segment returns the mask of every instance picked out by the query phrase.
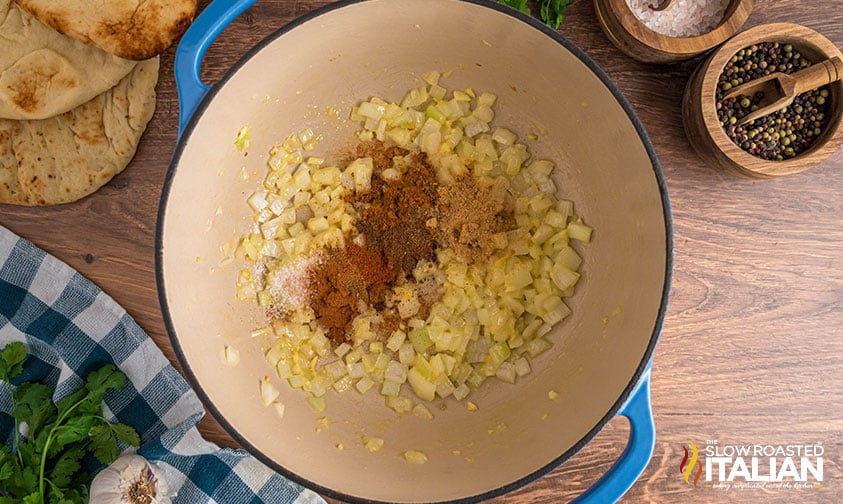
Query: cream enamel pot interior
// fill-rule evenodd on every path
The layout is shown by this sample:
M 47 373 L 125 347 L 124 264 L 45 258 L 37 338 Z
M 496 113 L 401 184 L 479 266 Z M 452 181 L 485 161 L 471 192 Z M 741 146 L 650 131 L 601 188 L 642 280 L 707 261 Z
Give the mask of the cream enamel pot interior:
M 669 290 L 672 261 L 672 232 L 667 190 L 651 144 L 621 93 L 588 57 L 554 31 L 513 10 L 491 2 L 450 0 L 377 0 L 341 2 L 324 7 L 284 27 L 251 50 L 209 93 L 196 73 L 205 50 L 220 31 L 255 0 L 232 2 L 215 1 L 201 14 L 182 41 L 175 60 L 184 130 L 165 181 L 156 239 L 156 271 L 164 319 L 183 370 L 210 412 L 239 443 L 275 470 L 315 490 L 352 502 L 413 502 L 471 501 L 499 495 L 545 474 L 585 445 L 617 413 L 640 418 L 623 462 L 589 495 L 595 503 L 613 500 L 627 490 L 649 461 L 654 443 L 649 405 L 649 364 L 662 325 Z M 305 403 L 303 394 L 274 379 L 287 409 L 283 419 L 260 403 L 258 381 L 273 372 L 248 334 L 264 320 L 256 306 L 235 300 L 236 274 L 243 264 L 220 265 L 220 247 L 250 229 L 250 211 L 244 200 L 261 182 L 269 147 L 309 126 L 324 137 L 318 151 L 335 154 L 355 143 L 354 124 L 345 120 L 352 104 L 375 95 L 397 101 L 430 70 L 453 71 L 441 83 L 450 89 L 469 87 L 498 94 L 495 120 L 526 138 L 529 131 L 542 132 L 531 145 L 535 156 L 556 160 L 555 178 L 561 196 L 575 201 L 578 213 L 595 229 L 592 243 L 578 248 L 584 258 L 577 294 L 568 301 L 574 313 L 555 328 L 550 337 L 556 346 L 533 362 L 534 372 L 513 386 L 489 381 L 471 396 L 478 412 L 452 400 L 436 400 L 433 421 L 406 415 L 398 419 L 374 390 L 363 397 L 353 390 L 341 395 L 330 392 L 327 411 L 318 415 Z M 232 145 L 237 131 L 246 124 L 252 128 L 248 157 Z M 399 454 L 412 449 L 423 449 L 430 461 L 419 466 L 406 463 Z M 225 366 L 221 355 L 225 345 L 234 345 L 242 355 L 239 366 Z M 385 439 L 384 449 L 372 454 L 360 442 L 362 434 Z M 327 415 L 332 423 L 318 432 L 316 419 Z M 553 401 L 547 395 L 552 389 L 560 395 Z

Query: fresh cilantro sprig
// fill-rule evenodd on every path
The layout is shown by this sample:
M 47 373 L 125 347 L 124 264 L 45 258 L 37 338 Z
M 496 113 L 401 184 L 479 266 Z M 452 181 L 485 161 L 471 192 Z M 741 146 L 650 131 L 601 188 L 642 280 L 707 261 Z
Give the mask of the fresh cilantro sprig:
M 110 364 L 91 372 L 80 390 L 53 404 L 51 388 L 41 383 L 25 382 L 13 388 L 12 381 L 23 373 L 27 353 L 24 345 L 18 341 L 5 346 L 0 353 L 0 381 L 4 382 L 13 400 L 12 416 L 15 422 L 13 445 L 0 445 L 0 504 L 78 504 L 86 502 L 90 477 L 82 466 L 82 460 L 88 452 L 104 465 L 112 462 L 121 454 L 118 441 L 137 447 L 140 442 L 138 434 L 130 425 L 109 422 L 102 414 L 101 404 L 106 391 L 122 389 L 126 384 L 126 376 Z
M 552 28 L 558 29 L 564 20 L 564 15 L 567 8 L 574 0 L 536 0 L 539 5 L 539 18 Z M 514 8 L 528 15 L 532 15 L 532 13 L 527 0 L 497 0 L 501 3 Z

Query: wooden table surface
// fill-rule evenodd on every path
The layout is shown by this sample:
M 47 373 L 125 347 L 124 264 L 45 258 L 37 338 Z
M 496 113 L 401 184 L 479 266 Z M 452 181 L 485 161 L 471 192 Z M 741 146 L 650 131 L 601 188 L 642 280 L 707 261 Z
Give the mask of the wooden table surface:
M 648 130 L 665 171 L 675 219 L 675 267 L 671 302 L 653 368 L 652 397 L 657 427 L 657 444 L 651 464 L 623 502 L 843 502 L 843 211 L 843 148 L 809 172 L 773 180 L 750 180 L 704 165 L 692 151 L 683 131 L 679 106 L 684 85 L 699 60 L 672 66 L 652 66 L 638 63 L 619 52 L 600 30 L 591 1 L 577 0 L 560 31 L 592 57 L 620 87 Z M 65 261 L 117 299 L 175 363 L 158 304 L 153 266 L 154 229 L 161 187 L 176 141 L 178 107 L 172 74 L 173 48 L 163 55 L 157 109 L 131 166 L 96 194 L 75 203 L 52 208 L 28 208 L 0 205 L 0 223 Z M 825 450 L 823 488 L 799 489 L 735 489 L 726 491 L 685 484 L 679 470 L 683 446 L 693 441 L 700 447 L 713 438 L 723 444 L 822 444 Z M 625 420 L 616 419 L 587 447 L 549 475 L 493 502 L 508 503 L 554 503 L 568 501 L 584 490 L 609 468 L 625 446 L 628 429 Z M 232 24 L 210 50 L 204 65 L 205 82 L 215 82 L 245 50 L 283 24 L 327 2 L 320 0 L 263 0 Z M 839 0 L 786 1 L 758 0 L 747 26 L 776 21 L 793 21 L 815 28 L 843 48 L 843 11 Z M 211 418 L 204 419 L 200 429 L 208 439 L 227 446 L 233 443 Z

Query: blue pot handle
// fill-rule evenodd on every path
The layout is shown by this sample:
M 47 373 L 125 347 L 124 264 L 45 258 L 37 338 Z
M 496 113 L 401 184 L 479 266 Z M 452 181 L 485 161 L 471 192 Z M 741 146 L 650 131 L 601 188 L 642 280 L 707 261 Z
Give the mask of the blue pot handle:
M 175 54 L 174 71 L 179 101 L 179 138 L 202 99 L 212 87 L 203 83 L 200 77 L 201 63 L 207 50 L 220 33 L 236 18 L 245 10 L 254 4 L 258 0 L 215 0 L 202 11 L 182 37 Z
M 620 409 L 619 414 L 628 418 L 630 425 L 630 435 L 628 444 L 620 457 L 604 476 L 585 492 L 572 502 L 579 504 L 601 504 L 617 502 L 633 485 L 648 466 L 655 449 L 655 425 L 651 402 L 650 385 L 652 361 L 651 361 L 624 406 Z

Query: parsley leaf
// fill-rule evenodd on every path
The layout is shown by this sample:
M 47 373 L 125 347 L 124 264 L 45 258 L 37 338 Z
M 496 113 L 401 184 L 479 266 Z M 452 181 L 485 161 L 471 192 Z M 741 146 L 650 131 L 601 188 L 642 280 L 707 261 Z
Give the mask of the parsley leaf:
M 23 504 L 41 504 L 44 502 L 43 495 L 40 491 L 36 491 L 31 494 L 26 496 L 23 500 Z
M 564 15 L 567 8 L 574 0 L 536 0 L 539 5 L 539 18 L 552 28 L 558 29 L 561 24 L 564 20 Z M 531 15 L 532 13 L 528 5 L 527 0 L 497 0 L 501 3 L 514 8 L 526 14 Z
M 89 478 L 80 461 L 90 452 L 103 464 L 109 464 L 120 455 L 120 442 L 133 446 L 140 445 L 139 435 L 131 426 L 120 423 L 111 424 L 102 414 L 102 401 L 108 390 L 124 388 L 127 382 L 125 375 L 112 364 L 105 365 L 89 373 L 82 388 L 55 403 L 52 400 L 53 390 L 45 384 L 29 382 L 21 383 L 15 388 L 10 381 L 23 373 L 26 356 L 25 346 L 20 343 L 10 343 L 0 350 L 0 380 L 6 383 L 13 401 L 12 416 L 15 421 L 12 445 L 0 445 L 0 504 L 83 504 L 86 500 Z
M 116 369 L 115 365 L 107 364 L 89 374 L 86 382 L 87 396 L 79 406 L 81 411 L 86 413 L 101 414 L 101 403 L 106 392 L 111 389 L 122 389 L 126 384 L 126 378 L 124 374 Z
M 108 463 L 116 459 L 120 452 L 116 435 L 110 427 L 104 424 L 99 424 L 91 429 L 90 438 L 90 448 L 96 459 L 103 463 Z
M 131 446 L 140 446 L 140 438 L 136 430 L 130 426 L 122 423 L 114 423 L 109 425 L 116 435 L 118 440 Z
M 20 375 L 23 370 L 23 364 L 26 358 L 26 349 L 22 342 L 12 342 L 5 346 L 0 354 L 0 380 L 8 382 Z
M 52 395 L 52 390 L 44 384 L 27 382 L 20 385 L 15 392 L 13 396 L 16 404 L 12 415 L 15 420 L 19 422 L 25 421 L 29 427 L 29 438 L 37 437 L 43 427 L 56 419 L 56 409 L 51 399 Z
M 0 481 L 6 480 L 10 478 L 14 475 L 14 460 L 3 460 L 3 462 L 0 466 Z
M 499 0 L 501 3 L 514 8 L 527 15 L 531 15 L 531 12 L 527 4 L 527 0 Z
M 77 417 L 72 417 L 67 420 L 65 424 L 55 430 L 53 449 L 55 454 L 67 445 L 81 441 L 87 437 L 93 426 L 96 419 L 93 415 L 84 415 Z
M 81 460 L 84 456 L 86 452 L 85 447 L 78 445 L 67 450 L 56 460 L 50 473 L 50 480 L 53 486 L 58 487 L 70 487 L 76 474 L 81 469 Z

